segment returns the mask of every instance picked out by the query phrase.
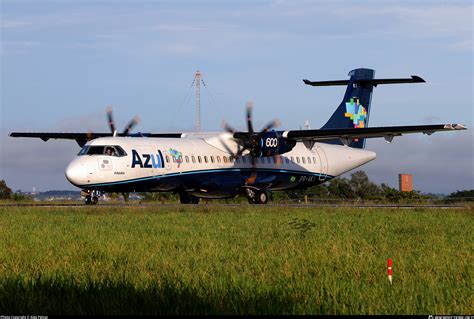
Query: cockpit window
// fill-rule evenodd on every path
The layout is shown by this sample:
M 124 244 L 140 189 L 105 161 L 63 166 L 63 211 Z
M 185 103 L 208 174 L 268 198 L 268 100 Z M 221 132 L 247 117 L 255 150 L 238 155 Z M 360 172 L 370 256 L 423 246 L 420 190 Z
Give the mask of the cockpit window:
M 79 155 L 103 155 L 120 157 L 125 156 L 127 155 L 125 151 L 119 146 L 115 145 L 100 146 L 92 145 L 94 146 L 87 145 L 89 146 L 84 146 L 78 154 Z
M 88 145 L 85 145 L 78 154 L 78 156 L 85 155 L 87 154 L 89 147 Z

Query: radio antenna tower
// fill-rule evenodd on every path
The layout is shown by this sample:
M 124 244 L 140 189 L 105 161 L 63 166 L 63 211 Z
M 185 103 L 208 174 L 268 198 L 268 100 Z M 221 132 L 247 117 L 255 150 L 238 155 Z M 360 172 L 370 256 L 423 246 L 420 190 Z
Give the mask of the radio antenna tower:
M 196 87 L 196 122 L 195 127 L 196 125 L 196 131 L 201 131 L 201 125 L 200 106 L 200 92 L 201 74 L 199 70 L 198 70 L 195 75 L 195 79 L 194 80 Z

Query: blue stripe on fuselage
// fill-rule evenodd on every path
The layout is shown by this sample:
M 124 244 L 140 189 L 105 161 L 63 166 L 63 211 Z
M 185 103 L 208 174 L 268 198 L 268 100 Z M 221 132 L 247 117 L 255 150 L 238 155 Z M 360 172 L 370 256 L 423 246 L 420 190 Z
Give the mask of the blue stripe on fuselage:
M 89 188 L 102 187 L 106 186 L 110 186 L 122 184 L 129 184 L 144 181 L 156 179 L 158 180 L 166 178 L 186 175 L 197 174 L 219 173 L 236 172 L 250 172 L 255 171 L 251 168 L 231 168 L 227 169 L 219 169 L 199 170 L 195 171 L 179 172 L 167 174 L 151 176 L 140 178 L 114 182 L 103 183 L 83 185 L 77 187 Z M 259 168 L 255 169 L 256 173 L 261 172 L 286 174 L 293 175 L 306 175 L 315 176 L 321 178 L 320 181 L 325 181 L 333 178 L 333 176 L 325 174 L 309 172 L 310 171 L 300 171 L 288 170 L 272 169 Z

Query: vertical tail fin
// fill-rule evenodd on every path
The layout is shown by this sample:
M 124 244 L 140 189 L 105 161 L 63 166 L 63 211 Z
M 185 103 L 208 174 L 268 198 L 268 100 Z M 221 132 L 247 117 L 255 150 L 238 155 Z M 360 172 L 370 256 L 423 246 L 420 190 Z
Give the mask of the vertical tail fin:
M 324 81 L 313 82 L 308 80 L 302 80 L 305 84 L 313 86 L 322 86 L 347 85 L 346 91 L 343 100 L 322 129 L 360 128 L 368 126 L 373 88 L 381 84 L 421 83 L 426 82 L 421 77 L 414 75 L 409 78 L 398 78 L 374 79 L 375 71 L 371 69 L 359 68 L 349 72 L 350 80 Z M 352 141 L 349 146 L 356 148 L 364 148 L 365 144 L 365 138 Z M 343 145 L 339 139 L 325 141 L 324 143 Z
M 374 85 L 369 81 L 374 79 L 375 71 L 370 69 L 359 68 L 349 72 L 350 79 L 349 79 L 344 97 L 341 103 L 324 126 L 322 127 L 323 129 L 338 128 L 352 128 L 367 127 L 369 120 L 371 100 Z M 365 139 L 361 138 L 353 141 L 349 146 L 356 148 L 364 148 L 365 144 Z M 340 140 L 331 140 L 326 143 L 337 144 L 341 144 Z M 360 84 L 364 80 L 370 80 L 366 83 Z

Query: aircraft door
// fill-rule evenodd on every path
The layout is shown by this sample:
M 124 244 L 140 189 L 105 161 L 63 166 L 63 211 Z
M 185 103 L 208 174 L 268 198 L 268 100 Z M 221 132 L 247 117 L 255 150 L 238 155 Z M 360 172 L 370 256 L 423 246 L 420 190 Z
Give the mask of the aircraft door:
M 323 148 L 317 144 L 316 145 L 316 153 L 317 153 L 320 164 L 320 173 L 319 180 L 321 181 L 325 180 L 326 177 L 328 172 L 328 162 L 326 154 Z

